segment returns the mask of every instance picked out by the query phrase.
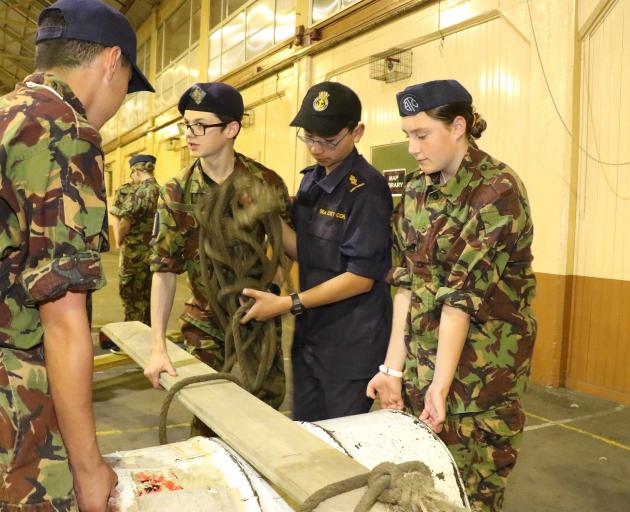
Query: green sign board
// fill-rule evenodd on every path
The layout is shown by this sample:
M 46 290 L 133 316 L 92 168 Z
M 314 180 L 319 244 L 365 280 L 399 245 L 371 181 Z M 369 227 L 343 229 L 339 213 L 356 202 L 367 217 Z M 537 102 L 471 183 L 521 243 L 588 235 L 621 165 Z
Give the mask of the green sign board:
M 408 142 L 400 142 L 396 143 L 376 146 L 371 147 L 371 162 L 373 166 L 387 177 L 390 188 L 394 195 L 400 195 L 402 189 L 400 181 L 404 181 L 404 174 L 418 168 L 417 162 L 408 152 Z

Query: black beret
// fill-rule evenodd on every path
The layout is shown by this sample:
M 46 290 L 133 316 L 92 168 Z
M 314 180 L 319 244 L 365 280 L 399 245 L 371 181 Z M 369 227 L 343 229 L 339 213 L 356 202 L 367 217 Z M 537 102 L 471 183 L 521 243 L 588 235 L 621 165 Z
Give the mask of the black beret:
M 359 123 L 361 116 L 361 103 L 355 92 L 345 85 L 335 82 L 322 82 L 311 87 L 307 92 L 304 98 L 300 109 L 290 125 L 304 128 L 310 132 L 325 136 L 335 135 L 351 123 Z
M 436 80 L 410 86 L 401 92 L 397 93 L 396 97 L 400 116 L 412 116 L 424 111 L 444 105 L 461 102 L 468 103 L 472 103 L 472 97 L 468 91 L 456 80 Z
M 183 115 L 186 110 L 202 111 L 230 117 L 240 122 L 242 119 L 244 111 L 244 104 L 241 94 L 233 87 L 227 84 L 220 82 L 212 82 L 208 83 L 197 83 L 190 87 L 181 97 L 178 104 L 178 111 Z
M 151 163 L 155 164 L 156 163 L 156 159 L 154 156 L 146 154 L 139 154 L 131 157 L 129 161 L 129 166 L 133 166 L 139 163 Z

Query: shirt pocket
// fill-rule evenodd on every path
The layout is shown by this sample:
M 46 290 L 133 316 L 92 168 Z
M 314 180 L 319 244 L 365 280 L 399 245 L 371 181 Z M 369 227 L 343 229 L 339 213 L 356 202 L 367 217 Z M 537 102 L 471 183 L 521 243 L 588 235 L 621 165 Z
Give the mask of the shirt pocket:
M 316 213 L 314 217 L 309 223 L 307 227 L 308 240 L 306 246 L 300 255 L 309 267 L 328 270 L 337 273 L 341 273 L 345 267 L 344 259 L 341 253 L 340 248 L 344 234 L 346 213 L 340 211 L 321 208 Z

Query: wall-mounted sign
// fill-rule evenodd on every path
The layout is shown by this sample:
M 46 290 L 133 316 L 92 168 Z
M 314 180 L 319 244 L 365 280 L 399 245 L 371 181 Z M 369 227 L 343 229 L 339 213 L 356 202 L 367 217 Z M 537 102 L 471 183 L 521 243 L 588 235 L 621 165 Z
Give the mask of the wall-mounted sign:
M 393 169 L 383 170 L 382 172 L 386 179 L 392 195 L 396 196 L 400 196 L 402 193 L 404 188 L 406 169 L 402 168 L 397 169 Z

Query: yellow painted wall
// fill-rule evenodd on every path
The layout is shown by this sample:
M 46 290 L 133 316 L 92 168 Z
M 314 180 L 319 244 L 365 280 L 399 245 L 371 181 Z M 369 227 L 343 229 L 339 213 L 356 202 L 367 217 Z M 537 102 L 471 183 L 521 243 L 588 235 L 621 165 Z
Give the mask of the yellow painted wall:
M 534 267 L 539 279 L 539 295 L 536 305 L 541 327 L 535 355 L 534 378 L 542 384 L 563 384 L 566 371 L 583 373 L 569 382 L 591 382 L 606 389 L 630 389 L 630 378 L 620 377 L 614 382 L 597 381 L 594 374 L 608 372 L 604 363 L 589 367 L 574 354 L 597 343 L 592 338 L 579 343 L 574 327 L 590 328 L 575 319 L 614 311 L 605 292 L 594 303 L 587 291 L 600 285 L 574 278 L 616 280 L 615 290 L 625 290 L 623 282 L 630 281 L 630 267 L 625 256 L 630 246 L 626 219 L 630 218 L 630 180 L 627 167 L 603 166 L 585 157 L 578 144 L 605 161 L 629 161 L 630 156 L 626 133 L 630 133 L 630 105 L 626 91 L 630 90 L 630 0 L 445 0 L 433 2 L 324 51 L 297 59 L 275 74 L 241 90 L 248 111 L 253 114 L 237 139 L 236 149 L 275 169 L 285 180 L 291 194 L 297 190 L 301 177 L 299 170 L 313 162 L 304 146 L 295 139 L 296 130 L 288 126 L 309 86 L 323 80 L 338 80 L 355 89 L 362 100 L 367 131 L 358 148 L 369 159 L 371 147 L 404 140 L 393 95 L 409 84 L 440 78 L 457 78 L 472 92 L 477 108 L 489 124 L 479 143 L 482 148 L 515 168 L 528 188 L 535 224 Z M 107 159 L 114 171 L 114 184 L 124 182 L 127 155 L 139 150 L 153 152 L 158 158 L 156 177 L 161 184 L 176 173 L 187 160 L 186 148 L 176 135 L 172 105 L 188 84 L 206 76 L 208 26 L 202 22 L 200 44 L 174 68 L 152 78 L 159 87 L 155 99 L 136 99 L 120 113 L 118 122 L 149 112 L 148 135 L 109 152 Z M 412 77 L 390 84 L 369 78 L 369 57 L 394 47 L 412 51 Z M 143 38 L 155 37 L 154 29 L 178 4 L 179 0 L 166 0 L 140 30 Z M 613 359 L 630 365 L 630 348 L 617 338 Z M 202 0 L 202 12 L 209 13 L 209 0 Z M 618 317 L 604 324 L 625 325 Z M 110 130 L 109 141 L 124 134 Z M 606 336 L 618 336 L 613 329 Z

